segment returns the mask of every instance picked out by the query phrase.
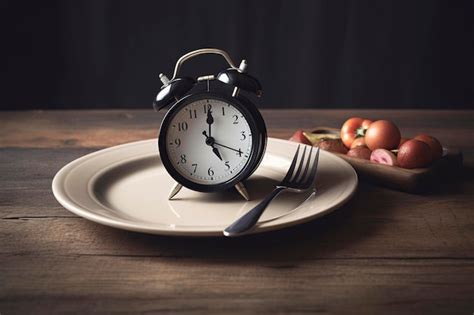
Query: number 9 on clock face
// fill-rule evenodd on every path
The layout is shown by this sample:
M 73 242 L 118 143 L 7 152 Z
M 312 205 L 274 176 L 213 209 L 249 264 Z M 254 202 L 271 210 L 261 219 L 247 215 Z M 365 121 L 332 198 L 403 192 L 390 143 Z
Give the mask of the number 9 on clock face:
M 237 99 L 207 92 L 199 94 L 195 94 L 181 100 L 170 109 L 165 118 L 160 129 L 159 142 L 160 156 L 165 167 L 174 179 L 185 186 L 194 190 L 208 192 L 224 190 L 229 188 L 242 181 L 252 174 L 262 159 L 266 143 L 266 132 L 262 117 L 253 106 L 248 106 L 243 98 Z

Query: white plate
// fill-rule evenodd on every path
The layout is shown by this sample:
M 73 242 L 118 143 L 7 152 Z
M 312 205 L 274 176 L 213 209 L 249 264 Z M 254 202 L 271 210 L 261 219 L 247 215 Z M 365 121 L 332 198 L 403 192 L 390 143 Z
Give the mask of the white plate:
M 64 166 L 55 176 L 52 185 L 54 195 L 61 205 L 75 214 L 98 223 L 122 229 L 154 234 L 198 236 L 222 236 L 222 230 L 264 198 L 285 175 L 297 147 L 297 143 L 270 138 L 264 158 L 259 169 L 245 182 L 252 201 L 245 201 L 235 190 L 219 193 L 200 193 L 183 188 L 173 201 L 166 198 L 174 182 L 163 166 L 159 157 L 156 139 L 136 142 L 117 146 L 95 152 L 82 157 Z M 305 222 L 327 213 L 339 207 L 353 195 L 357 186 L 357 176 L 353 168 L 341 158 L 321 150 L 316 179 L 317 193 L 282 193 L 269 206 L 252 233 L 275 230 Z

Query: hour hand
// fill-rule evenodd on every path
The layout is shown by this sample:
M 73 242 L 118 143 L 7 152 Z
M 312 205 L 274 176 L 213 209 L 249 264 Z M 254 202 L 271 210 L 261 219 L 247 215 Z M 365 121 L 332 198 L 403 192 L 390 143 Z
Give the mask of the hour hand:
M 206 138 L 206 144 L 212 147 L 212 150 L 215 155 L 222 161 L 223 160 L 218 149 L 215 147 L 215 143 L 214 138 L 211 137 L 207 135 L 206 131 L 203 131 L 202 133 Z
M 213 147 L 212 151 L 213 151 L 216 156 L 222 161 L 223 160 L 220 154 L 220 153 L 216 147 Z

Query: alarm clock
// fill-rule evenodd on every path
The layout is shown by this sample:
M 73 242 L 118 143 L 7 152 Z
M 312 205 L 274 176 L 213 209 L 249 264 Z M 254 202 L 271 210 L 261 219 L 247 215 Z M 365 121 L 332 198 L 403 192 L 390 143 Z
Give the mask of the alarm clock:
M 244 182 L 258 167 L 263 157 L 267 141 L 266 124 L 257 108 L 242 92 L 255 94 L 259 98 L 262 94 L 262 89 L 258 80 L 247 73 L 247 63 L 243 59 L 238 68 L 225 51 L 213 48 L 207 48 L 189 52 L 177 60 L 171 80 L 165 74 L 160 74 L 162 86 L 153 103 L 156 112 L 170 105 L 161 124 L 158 139 L 158 147 L 163 166 L 176 182 L 169 195 L 170 200 L 184 187 L 201 192 L 220 192 L 234 187 L 245 199 L 250 200 Z M 192 58 L 203 54 L 213 54 L 222 56 L 230 66 L 216 75 L 208 74 L 196 78 L 178 76 L 183 63 Z

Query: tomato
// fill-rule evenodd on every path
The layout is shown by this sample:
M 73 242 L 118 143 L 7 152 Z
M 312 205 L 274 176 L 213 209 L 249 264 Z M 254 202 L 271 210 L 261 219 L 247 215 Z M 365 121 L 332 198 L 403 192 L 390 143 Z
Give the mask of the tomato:
M 405 142 L 410 139 L 406 138 L 403 138 L 403 136 L 400 140 L 400 142 L 398 146 L 398 148 Z
M 340 135 L 342 140 L 344 144 L 347 148 L 351 148 L 352 142 L 358 137 L 364 136 L 365 132 L 372 122 L 371 120 L 365 119 L 358 117 L 353 117 L 346 120 L 342 127 Z
M 429 145 L 432 152 L 432 160 L 435 161 L 441 158 L 443 153 L 443 149 L 441 143 L 435 138 L 425 134 L 419 134 L 421 135 L 417 135 L 414 139 L 421 141 Z
M 414 168 L 426 167 L 431 163 L 432 159 L 432 152 L 430 146 L 424 142 L 414 139 L 412 139 L 407 141 L 401 145 L 398 151 L 398 155 L 397 159 L 400 166 L 402 167 L 411 169 Z
M 361 147 L 366 147 L 365 138 L 363 137 L 359 137 L 355 139 L 352 143 L 350 148 L 352 149 L 358 147 L 363 146 Z
M 362 123 L 362 128 L 365 130 L 367 130 L 372 122 L 372 120 L 366 119 L 364 119 Z
M 393 122 L 386 120 L 379 120 L 372 123 L 367 130 L 365 134 L 365 141 L 369 149 L 373 150 L 380 149 L 392 150 L 397 148 L 400 142 L 401 136 L 400 132 L 398 128 Z
M 369 149 L 365 146 L 359 146 L 353 148 L 347 152 L 347 155 L 353 157 L 368 160 L 370 159 L 371 153 L 370 149 Z
M 303 130 L 297 130 L 292 136 L 289 140 L 295 142 L 301 143 L 303 144 L 312 145 L 312 144 L 304 134 Z
M 372 153 L 370 157 L 370 161 L 377 163 L 382 164 L 393 166 L 397 166 L 398 165 L 397 158 L 392 152 L 385 149 L 377 149 L 372 152 Z

